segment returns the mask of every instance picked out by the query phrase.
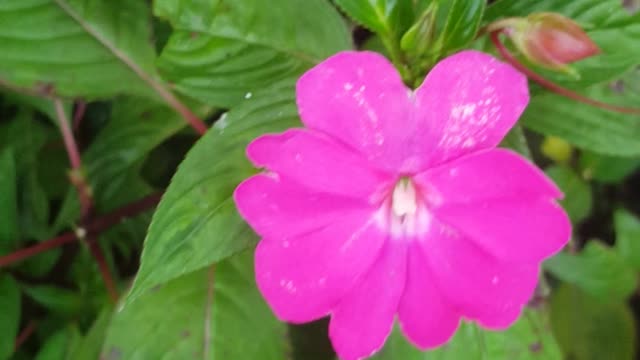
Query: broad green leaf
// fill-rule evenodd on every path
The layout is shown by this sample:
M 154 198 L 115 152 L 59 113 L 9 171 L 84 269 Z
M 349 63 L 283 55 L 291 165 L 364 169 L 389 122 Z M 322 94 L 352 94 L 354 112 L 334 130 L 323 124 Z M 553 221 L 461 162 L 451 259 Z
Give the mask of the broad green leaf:
M 488 7 L 485 16 L 485 24 L 503 17 L 516 16 L 525 16 L 533 12 L 547 11 L 560 13 L 575 20 L 583 26 L 591 38 L 598 44 L 603 52 L 597 56 L 580 61 L 574 65 L 581 76 L 578 80 L 549 72 L 544 72 L 546 76 L 563 85 L 578 89 L 591 85 L 611 80 L 623 74 L 635 65 L 640 64 L 640 47 L 635 45 L 640 37 L 640 13 L 632 16 L 622 6 L 622 2 L 617 0 L 500 0 Z
M 636 269 L 636 271 L 640 270 L 640 221 L 637 217 L 625 210 L 621 209 L 616 211 L 614 214 L 614 227 L 616 235 L 615 248 L 620 255 L 632 266 Z
M 6 149 L 0 152 L 0 254 L 5 254 L 10 252 L 17 247 L 19 234 L 17 200 L 17 181 L 16 166 L 12 149 Z
M 504 332 L 484 330 L 471 323 L 462 323 L 453 338 L 446 344 L 437 349 L 430 351 L 421 351 L 409 343 L 396 326 L 381 352 L 372 358 L 372 360 L 461 360 L 534 360 L 561 359 L 561 353 L 553 336 L 546 330 L 549 322 L 547 312 L 543 309 L 526 309 L 520 319 Z
M 636 158 L 620 157 L 604 155 L 589 151 L 584 151 L 581 155 L 579 161 L 584 177 L 590 179 L 605 183 L 615 183 L 620 181 L 631 174 L 640 167 L 640 159 Z
M 486 3 L 486 0 L 453 0 L 447 11 L 447 19 L 438 39 L 438 46 L 441 46 L 440 54 L 445 55 L 463 48 L 467 45 L 475 38 L 481 22 Z
M 154 2 L 155 15 L 170 21 L 175 30 L 161 54 L 158 63 L 162 74 L 181 92 L 212 106 L 230 107 L 246 97 L 276 81 L 298 75 L 306 69 L 337 52 L 351 47 L 350 36 L 343 20 L 327 0 L 284 0 L 280 1 L 246 0 L 225 1 L 221 0 L 158 0 Z
M 70 354 L 74 351 L 76 345 L 81 339 L 80 331 L 74 326 L 70 326 L 57 331 L 50 336 L 49 336 L 39 350 L 34 360 L 66 360 Z
M 603 301 L 625 301 L 636 287 L 636 276 L 633 270 L 617 252 L 594 240 L 588 242 L 583 250 L 578 254 L 560 253 L 544 262 L 544 268 L 563 281 L 573 284 L 595 297 Z
M 182 118 L 170 109 L 162 105 L 154 104 L 142 99 L 129 98 L 122 99 L 114 104 L 109 123 L 101 131 L 82 157 L 88 179 L 93 189 L 97 207 L 103 211 L 107 211 L 148 194 L 149 189 L 142 186 L 136 186 L 144 193 L 137 193 L 131 190 L 132 178 L 137 175 L 137 168 L 148 155 L 152 149 L 184 127 L 185 123 Z
M 14 279 L 8 275 L 0 274 L 0 360 L 8 359 L 14 351 L 14 347 L 20 321 L 20 313 L 21 309 L 19 288 Z
M 634 156 L 640 154 L 640 122 L 636 116 L 617 113 L 581 104 L 573 100 L 553 94 L 549 93 L 533 97 L 521 120 L 525 127 L 546 135 L 553 135 L 564 139 L 577 147 L 608 155 L 623 156 Z M 640 101 L 640 93 L 634 94 L 630 92 L 618 93 L 606 86 L 601 85 L 590 88 L 584 92 L 586 96 L 607 102 L 632 106 Z
M 413 19 L 413 0 L 335 0 L 335 3 L 354 20 L 359 23 L 382 36 L 397 42 L 402 34 L 410 26 Z
M 564 198 L 560 202 L 573 222 L 578 223 L 589 215 L 592 209 L 593 197 L 590 186 L 573 171 L 568 167 L 557 165 L 546 169 L 545 172 L 558 186 L 564 194 Z
M 634 359 L 636 333 L 633 312 L 622 302 L 604 303 L 596 300 L 578 289 L 564 284 L 554 291 L 551 301 L 551 319 L 553 332 L 565 355 L 564 359 L 581 360 L 602 360 L 606 359 L 627 360 Z
M 185 274 L 205 267 L 247 247 L 255 241 L 255 236 L 238 215 L 231 195 L 237 184 L 255 172 L 245 156 L 245 148 L 249 141 L 261 134 L 280 131 L 299 124 L 292 81 L 285 81 L 255 94 L 217 121 L 216 125 L 192 148 L 178 170 L 154 215 L 144 246 L 140 269 L 129 297 L 132 300 L 149 289 Z
M 522 127 L 517 124 L 511 129 L 502 141 L 500 145 L 502 147 L 508 148 L 517 152 L 521 155 L 527 158 L 531 159 L 532 157 L 527 140 Z
M 105 97 L 119 93 L 136 94 L 149 96 L 154 93 L 150 86 L 161 86 L 154 78 L 154 50 L 150 43 L 150 16 L 146 1 L 139 0 L 5 0 L 0 3 L 0 80 L 16 85 L 42 90 L 47 89 L 64 96 Z
M 200 270 L 175 279 L 143 295 L 139 299 L 116 312 L 108 330 L 102 356 L 109 360 L 110 356 L 131 360 L 161 359 L 168 360 L 208 359 L 261 360 L 281 360 L 286 358 L 286 324 L 278 322 L 256 288 L 253 271 L 253 251 L 246 251 L 218 264 L 213 268 Z

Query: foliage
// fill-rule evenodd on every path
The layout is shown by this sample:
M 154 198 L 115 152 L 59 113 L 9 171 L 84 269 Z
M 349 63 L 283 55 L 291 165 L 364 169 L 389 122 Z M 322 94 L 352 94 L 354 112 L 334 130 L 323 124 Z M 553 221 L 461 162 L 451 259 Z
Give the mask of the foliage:
M 601 49 L 601 54 L 574 64 L 579 78 L 535 67 L 517 53 L 515 57 L 546 78 L 581 95 L 621 106 L 640 105 L 640 14 L 623 7 L 620 0 L 231 0 L 4 0 L 0 2 L 0 322 L 0 359 L 82 360 L 87 359 L 332 359 L 324 322 L 321 331 L 310 332 L 278 321 L 256 288 L 252 258 L 257 237 L 238 215 L 231 197 L 236 184 L 256 171 L 245 158 L 245 146 L 256 136 L 300 125 L 295 101 L 295 82 L 302 73 L 327 57 L 342 50 L 374 50 L 387 55 L 409 86 L 418 86 L 435 62 L 461 49 L 474 48 L 494 53 L 483 27 L 496 20 L 539 12 L 557 12 L 578 22 Z M 581 104 L 531 82 L 531 101 L 522 119 L 501 144 L 533 160 L 556 182 L 565 195 L 561 203 L 575 225 L 571 245 L 544 264 L 541 286 L 518 322 L 504 332 L 488 331 L 465 321 L 447 346 L 422 352 L 408 343 L 396 327 L 382 350 L 372 358 L 381 359 L 519 359 L 633 359 L 636 353 L 636 331 L 640 318 L 637 280 L 640 263 L 640 117 Z M 203 120 L 210 129 L 200 138 L 190 126 Z

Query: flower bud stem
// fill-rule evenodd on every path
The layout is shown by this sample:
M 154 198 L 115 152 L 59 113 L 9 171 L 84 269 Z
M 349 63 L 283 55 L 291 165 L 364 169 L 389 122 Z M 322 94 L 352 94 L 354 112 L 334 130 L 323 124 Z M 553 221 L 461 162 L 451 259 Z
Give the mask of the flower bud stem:
M 530 79 L 547 89 L 560 95 L 591 106 L 615 112 L 629 114 L 640 114 L 640 108 L 632 108 L 610 104 L 586 97 L 561 86 L 543 77 L 525 66 L 516 59 L 500 40 L 499 36 L 502 31 L 494 31 L 489 34 L 492 42 L 502 57 L 515 68 L 524 74 Z

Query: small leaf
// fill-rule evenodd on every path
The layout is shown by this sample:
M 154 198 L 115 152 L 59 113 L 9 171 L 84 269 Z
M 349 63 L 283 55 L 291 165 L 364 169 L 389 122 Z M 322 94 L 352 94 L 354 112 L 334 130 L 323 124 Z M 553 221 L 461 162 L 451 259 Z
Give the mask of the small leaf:
M 272 360 L 286 359 L 286 325 L 277 321 L 256 288 L 253 271 L 253 251 L 246 251 L 220 263 L 211 269 L 203 269 L 173 280 L 139 297 L 137 301 L 124 307 L 115 314 L 108 330 L 102 357 L 135 360 L 157 359 L 174 360 L 195 359 Z
M 34 360 L 66 360 L 69 355 L 75 348 L 76 344 L 80 341 L 81 337 L 80 333 L 76 327 L 70 326 L 57 331 L 47 338 L 39 350 Z
M 0 360 L 9 359 L 14 350 L 15 342 L 20 321 L 21 306 L 19 289 L 17 284 L 13 278 L 7 275 L 0 274 Z
M 84 300 L 80 294 L 70 290 L 48 285 L 39 285 L 35 286 L 23 286 L 22 289 L 27 296 L 44 307 L 51 311 L 68 316 L 77 315 L 83 310 L 84 304 Z
M 517 152 L 521 155 L 527 158 L 531 159 L 531 152 L 525 135 L 523 129 L 520 125 L 515 125 L 508 133 L 502 141 L 500 145 L 502 147 L 508 148 Z
M 623 209 L 615 211 L 614 216 L 614 226 L 616 235 L 615 248 L 620 255 L 632 266 L 636 269 L 636 271 L 640 270 L 640 219 Z
M 183 275 L 210 265 L 231 255 L 255 243 L 255 236 L 238 214 L 231 196 L 238 183 L 256 172 L 246 159 L 245 148 L 249 141 L 261 134 L 280 131 L 299 124 L 292 81 L 285 81 L 255 94 L 217 121 L 216 125 L 192 148 L 179 168 L 153 217 L 144 246 L 140 269 L 129 297 L 130 302 L 147 290 Z
M 119 101 L 114 104 L 109 123 L 102 129 L 83 156 L 83 162 L 90 184 L 94 191 L 96 204 L 101 211 L 108 211 L 137 199 L 147 194 L 150 190 L 148 186 L 136 186 L 142 193 L 130 191 L 134 172 L 137 176 L 137 168 L 155 147 L 186 126 L 183 119 L 170 109 L 162 105 L 155 104 L 143 99 L 127 98 Z M 206 112 L 205 108 L 197 112 Z
M 106 306 L 100 313 L 87 333 L 79 339 L 70 353 L 66 360 L 79 360 L 100 359 L 100 355 L 105 338 L 107 329 L 110 323 L 113 312 L 112 306 Z
M 17 179 L 16 166 L 12 149 L 6 149 L 0 152 L 0 255 L 7 254 L 16 248 L 18 244 L 19 236 L 17 198 Z
M 558 254 L 544 263 L 544 268 L 560 279 L 564 281 L 575 285 L 591 295 L 603 301 L 624 301 L 636 289 L 636 276 L 633 270 L 618 253 L 596 241 L 590 241 L 580 253 L 576 255 L 569 254 L 565 252 Z
M 546 173 L 558 186 L 564 194 L 564 198 L 559 202 L 567 212 L 572 222 L 577 223 L 587 217 L 591 211 L 593 200 L 591 189 L 587 183 L 568 167 L 558 165 L 546 169 Z
M 634 317 L 630 309 L 622 302 L 603 303 L 574 287 L 564 284 L 554 291 L 551 301 L 551 319 L 553 332 L 565 355 L 564 359 L 585 360 L 601 360 L 605 359 L 628 360 L 634 359 L 634 345 L 636 337 L 636 331 L 634 325 Z
M 440 45 L 442 55 L 446 55 L 463 48 L 469 44 L 475 37 L 478 31 L 483 15 L 486 4 L 486 0 L 453 0 L 453 2 L 448 10 L 446 23 L 440 33 L 438 41 Z
M 398 41 L 400 37 L 412 22 L 413 15 L 412 0 L 335 0 L 336 4 L 355 21 L 375 32 L 394 41 Z

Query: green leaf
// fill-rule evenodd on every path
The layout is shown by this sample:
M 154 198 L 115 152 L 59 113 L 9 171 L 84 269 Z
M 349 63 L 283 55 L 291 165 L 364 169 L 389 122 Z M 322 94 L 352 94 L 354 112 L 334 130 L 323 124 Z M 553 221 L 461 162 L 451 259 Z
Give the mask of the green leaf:
M 14 351 L 15 342 L 19 327 L 21 307 L 19 289 L 17 284 L 11 276 L 0 274 L 0 360 L 8 359 Z
M 7 149 L 0 152 L 0 255 L 9 253 L 17 247 L 19 234 L 17 200 L 17 181 L 16 166 L 12 149 Z
M 634 316 L 628 307 L 622 302 L 603 303 L 589 296 L 578 289 L 565 284 L 554 292 L 551 301 L 551 319 L 553 332 L 560 346 L 565 354 L 565 359 L 580 360 L 601 360 L 605 359 L 628 360 L 634 359 L 636 332 L 634 325 Z
M 478 31 L 483 15 L 486 3 L 486 0 L 453 0 L 447 12 L 447 19 L 438 39 L 441 55 L 445 55 L 456 51 L 463 48 L 473 41 Z
M 531 13 L 544 11 L 560 13 L 582 24 L 590 37 L 603 51 L 597 56 L 586 59 L 572 65 L 580 75 L 580 79 L 574 79 L 567 76 L 550 72 L 544 72 L 545 76 L 562 85 L 577 89 L 615 79 L 630 69 L 635 65 L 640 64 L 640 47 L 634 46 L 640 37 L 640 15 L 631 16 L 622 6 L 622 2 L 615 0 L 499 0 L 488 7 L 485 16 L 485 23 L 489 23 L 504 17 L 519 16 L 525 16 Z
M 608 155 L 621 156 L 632 156 L 640 154 L 640 124 L 636 116 L 622 114 L 596 108 L 578 103 L 573 100 L 553 94 L 549 93 L 533 97 L 522 118 L 521 122 L 524 126 L 542 134 L 560 137 L 577 147 Z M 626 104 L 630 106 L 637 104 L 640 99 L 640 93 L 633 93 L 629 92 L 617 93 L 606 86 L 597 86 L 588 89 L 583 93 L 588 97 L 615 104 Z M 640 78 L 635 75 L 634 79 Z
M 581 252 L 575 255 L 564 252 L 558 254 L 544 263 L 544 268 L 563 281 L 573 284 L 595 297 L 603 301 L 624 301 L 636 289 L 636 276 L 633 270 L 617 252 L 596 241 L 589 241 Z
M 110 121 L 101 131 L 83 156 L 83 162 L 88 179 L 94 192 L 96 203 L 100 210 L 107 211 L 146 195 L 149 189 L 141 194 L 131 191 L 132 174 L 153 149 L 165 140 L 176 133 L 186 125 L 182 118 L 170 109 L 162 105 L 155 104 L 143 99 L 127 98 L 114 103 Z M 144 190 L 142 186 L 137 189 Z
M 474 324 L 463 322 L 454 336 L 448 343 L 433 351 L 420 351 L 408 342 L 397 326 L 381 351 L 371 360 L 457 360 L 461 359 L 468 360 L 537 360 L 560 359 L 561 355 L 557 343 L 551 334 L 546 330 L 548 326 L 548 316 L 544 308 L 537 309 L 527 308 L 518 321 L 505 331 L 498 332 L 483 330 Z
M 151 86 L 160 86 L 154 78 L 154 50 L 150 43 L 150 14 L 145 0 L 4 0 L 0 5 L 0 80 L 19 86 L 27 87 L 42 91 L 49 89 L 63 96 L 106 97 L 119 93 L 136 94 L 149 96 L 153 93 Z
M 252 93 L 279 80 L 296 76 L 316 63 L 337 52 L 351 47 L 350 35 L 343 20 L 331 5 L 325 0 L 284 0 L 280 1 L 246 0 L 225 1 L 221 0 L 199 1 L 175 0 L 158 0 L 154 2 L 154 14 L 170 21 L 175 30 L 162 52 L 158 64 L 163 75 L 181 92 L 210 105 L 225 107 L 230 107 L 246 97 L 251 97 Z
M 70 290 L 48 285 L 39 285 L 35 286 L 23 286 L 22 289 L 26 295 L 36 302 L 48 309 L 48 310 L 68 316 L 79 314 L 84 308 L 85 301 L 79 293 Z
M 286 358 L 286 325 L 277 321 L 256 288 L 253 271 L 253 251 L 247 251 L 216 265 L 214 269 L 203 269 L 173 280 L 143 295 L 135 302 L 126 306 L 115 314 L 109 328 L 102 356 L 107 359 L 118 358 L 133 360 L 159 359 L 172 360 L 202 359 L 267 360 L 281 360 Z
M 640 159 L 636 158 L 620 157 L 604 155 L 589 151 L 583 151 L 580 157 L 579 162 L 584 177 L 590 179 L 605 183 L 616 183 L 621 181 L 626 177 L 630 175 L 640 167 Z
M 413 19 L 412 0 L 335 0 L 335 3 L 354 20 L 359 23 L 382 36 L 398 41 L 400 37 L 407 29 L 410 25 Z
M 52 335 L 48 337 L 36 355 L 35 360 L 66 360 L 71 352 L 75 349 L 76 344 L 80 341 L 81 336 L 77 328 L 73 326 L 69 326 L 56 332 Z
M 557 165 L 546 169 L 546 173 L 558 186 L 564 194 L 564 198 L 559 202 L 566 211 L 573 223 L 578 223 L 589 215 L 592 209 L 593 197 L 590 186 L 573 171 L 569 167 Z
M 636 271 L 640 270 L 640 219 L 625 210 L 621 209 L 614 212 L 614 226 L 616 235 L 615 248 L 620 255 L 632 266 L 636 269 Z
M 110 323 L 113 312 L 112 306 L 106 306 L 100 313 L 87 333 L 78 340 L 66 360 L 79 360 L 100 359 L 100 355 L 108 327 Z
M 299 124 L 292 81 L 285 81 L 255 94 L 217 121 L 216 125 L 193 147 L 179 168 L 155 213 L 145 242 L 140 269 L 129 297 L 131 300 L 153 287 L 221 260 L 247 247 L 255 241 L 255 236 L 238 215 L 231 195 L 237 184 L 255 172 L 245 156 L 245 148 L 249 141 L 261 134 L 280 131 Z
M 500 145 L 502 147 L 508 148 L 517 152 L 521 155 L 529 159 L 533 158 L 532 157 L 527 140 L 522 127 L 520 125 L 516 124 L 507 134 L 502 141 Z

